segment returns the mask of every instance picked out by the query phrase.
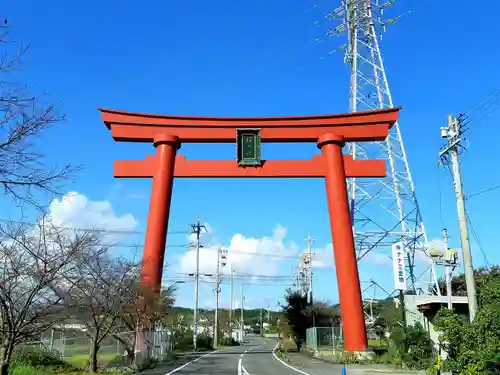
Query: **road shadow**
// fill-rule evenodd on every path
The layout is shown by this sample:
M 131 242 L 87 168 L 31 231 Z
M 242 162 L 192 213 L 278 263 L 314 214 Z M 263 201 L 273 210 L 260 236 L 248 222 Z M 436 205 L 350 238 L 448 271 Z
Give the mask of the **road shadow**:
M 228 374 L 235 375 L 237 368 L 237 362 L 235 359 L 243 354 L 249 357 L 253 355 L 270 354 L 274 351 L 270 348 L 265 348 L 253 349 L 260 345 L 245 344 L 246 345 L 223 348 L 212 352 L 207 351 L 203 352 L 191 352 L 185 353 L 174 361 L 168 363 L 160 364 L 157 368 L 141 372 L 141 374 L 150 375 L 164 375 L 182 366 L 199 358 L 196 362 L 191 363 L 184 368 L 176 371 L 176 375 L 194 374 L 199 375 L 224 375 Z
M 175 375 L 184 375 L 188 374 L 205 375 L 235 375 L 237 372 L 237 366 L 235 362 L 228 359 L 226 355 L 231 353 L 214 353 L 195 362 L 191 363 L 185 367 L 175 372 Z M 168 364 L 161 365 L 157 368 L 141 372 L 141 374 L 148 375 L 165 375 L 187 363 L 192 361 L 197 358 L 194 354 L 193 356 L 189 356 Z M 200 357 L 207 353 L 197 356 Z
M 191 353 L 185 353 L 174 360 L 173 361 L 159 364 L 156 368 L 148 370 L 142 371 L 141 374 L 150 375 L 164 375 L 169 372 L 194 360 L 207 354 L 207 352 L 193 352 Z

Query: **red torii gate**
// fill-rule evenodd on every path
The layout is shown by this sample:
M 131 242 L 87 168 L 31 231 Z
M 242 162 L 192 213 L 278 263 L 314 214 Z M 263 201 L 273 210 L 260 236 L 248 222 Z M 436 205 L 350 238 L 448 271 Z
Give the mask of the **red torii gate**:
M 141 273 L 141 284 L 159 290 L 161 282 L 173 182 L 174 178 L 200 177 L 248 177 L 252 178 L 281 177 L 325 178 L 329 213 L 345 344 L 345 351 L 363 351 L 367 349 L 367 339 L 347 191 L 346 178 L 373 177 L 384 177 L 386 173 L 385 160 L 355 160 L 349 155 L 343 155 L 342 148 L 346 142 L 384 141 L 392 125 L 396 122 L 400 108 L 383 109 L 345 114 L 283 117 L 194 117 L 137 113 L 105 109 L 100 109 L 103 120 L 115 141 L 128 142 L 152 142 L 156 149 L 156 156 L 146 156 L 145 160 L 115 160 L 114 176 L 118 178 L 153 178 L 153 182 Z M 260 146 L 261 142 L 316 142 L 322 153 L 309 160 L 260 160 Z M 238 144 L 238 160 L 190 160 L 176 154 L 182 143 L 234 143 Z

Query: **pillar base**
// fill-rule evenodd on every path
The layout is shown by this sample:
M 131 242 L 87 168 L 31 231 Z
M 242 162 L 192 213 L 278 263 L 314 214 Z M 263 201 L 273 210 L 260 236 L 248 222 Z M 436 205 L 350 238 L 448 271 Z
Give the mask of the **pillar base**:
M 334 349 L 333 352 L 333 356 L 331 356 L 332 350 L 328 350 L 328 357 L 335 362 L 341 363 L 350 362 L 353 358 L 360 363 L 372 363 L 373 359 L 375 358 L 376 354 L 372 349 L 368 349 L 365 351 L 355 351 L 351 352 L 340 349 Z M 314 357 L 321 358 L 322 356 L 320 351 L 315 350 L 313 354 Z

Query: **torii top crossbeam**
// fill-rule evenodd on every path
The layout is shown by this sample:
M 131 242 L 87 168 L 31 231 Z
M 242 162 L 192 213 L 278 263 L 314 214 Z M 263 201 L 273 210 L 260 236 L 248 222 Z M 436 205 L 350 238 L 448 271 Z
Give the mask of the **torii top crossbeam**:
M 163 132 L 176 135 L 182 143 L 230 143 L 235 142 L 236 134 L 235 129 L 242 128 L 261 128 L 260 136 L 263 142 L 316 142 L 323 134 L 334 133 L 343 136 L 346 142 L 380 141 L 386 138 L 389 130 L 397 119 L 399 107 L 387 109 L 344 114 L 276 117 L 215 117 L 159 115 L 104 109 L 100 109 L 104 123 L 111 131 L 113 137 L 116 141 L 129 142 L 153 142 L 156 134 Z

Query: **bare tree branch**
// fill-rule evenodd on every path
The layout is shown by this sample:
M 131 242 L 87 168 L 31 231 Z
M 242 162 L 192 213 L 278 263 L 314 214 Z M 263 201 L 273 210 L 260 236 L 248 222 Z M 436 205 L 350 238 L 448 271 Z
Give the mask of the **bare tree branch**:
M 54 125 L 64 120 L 66 116 L 59 114 L 55 105 L 46 103 L 48 93 L 43 93 L 39 96 L 34 96 L 28 86 L 19 84 L 13 81 L 12 74 L 22 63 L 22 59 L 29 47 L 18 44 L 10 40 L 10 29 L 8 24 L 4 22 L 0 27 L 0 46 L 3 50 L 0 54 L 0 184 L 4 189 L 4 194 L 20 201 L 36 205 L 35 192 L 54 194 L 60 193 L 61 185 L 79 169 L 68 165 L 57 167 L 47 165 L 46 156 L 37 142 L 46 131 Z
M 67 274 L 75 274 L 76 261 L 87 248 L 95 243 L 93 235 L 86 233 L 63 233 L 42 218 L 36 227 L 16 224 L 0 225 L 0 375 L 7 374 L 9 364 L 16 346 L 30 339 L 39 337 L 41 333 L 53 325 L 56 320 L 64 320 L 67 315 L 66 297 L 73 287 L 67 283 Z
M 92 247 L 77 260 L 77 266 L 74 273 L 69 276 L 68 281 L 72 286 L 68 299 L 68 303 L 73 316 L 86 325 L 86 333 L 92 344 L 89 362 L 90 370 L 95 373 L 98 369 L 97 359 L 100 347 L 103 340 L 117 331 L 117 326 L 121 325 L 121 315 L 123 306 L 132 304 L 138 299 L 135 286 L 139 271 L 139 264 L 131 260 L 114 257 L 110 255 L 108 247 Z

